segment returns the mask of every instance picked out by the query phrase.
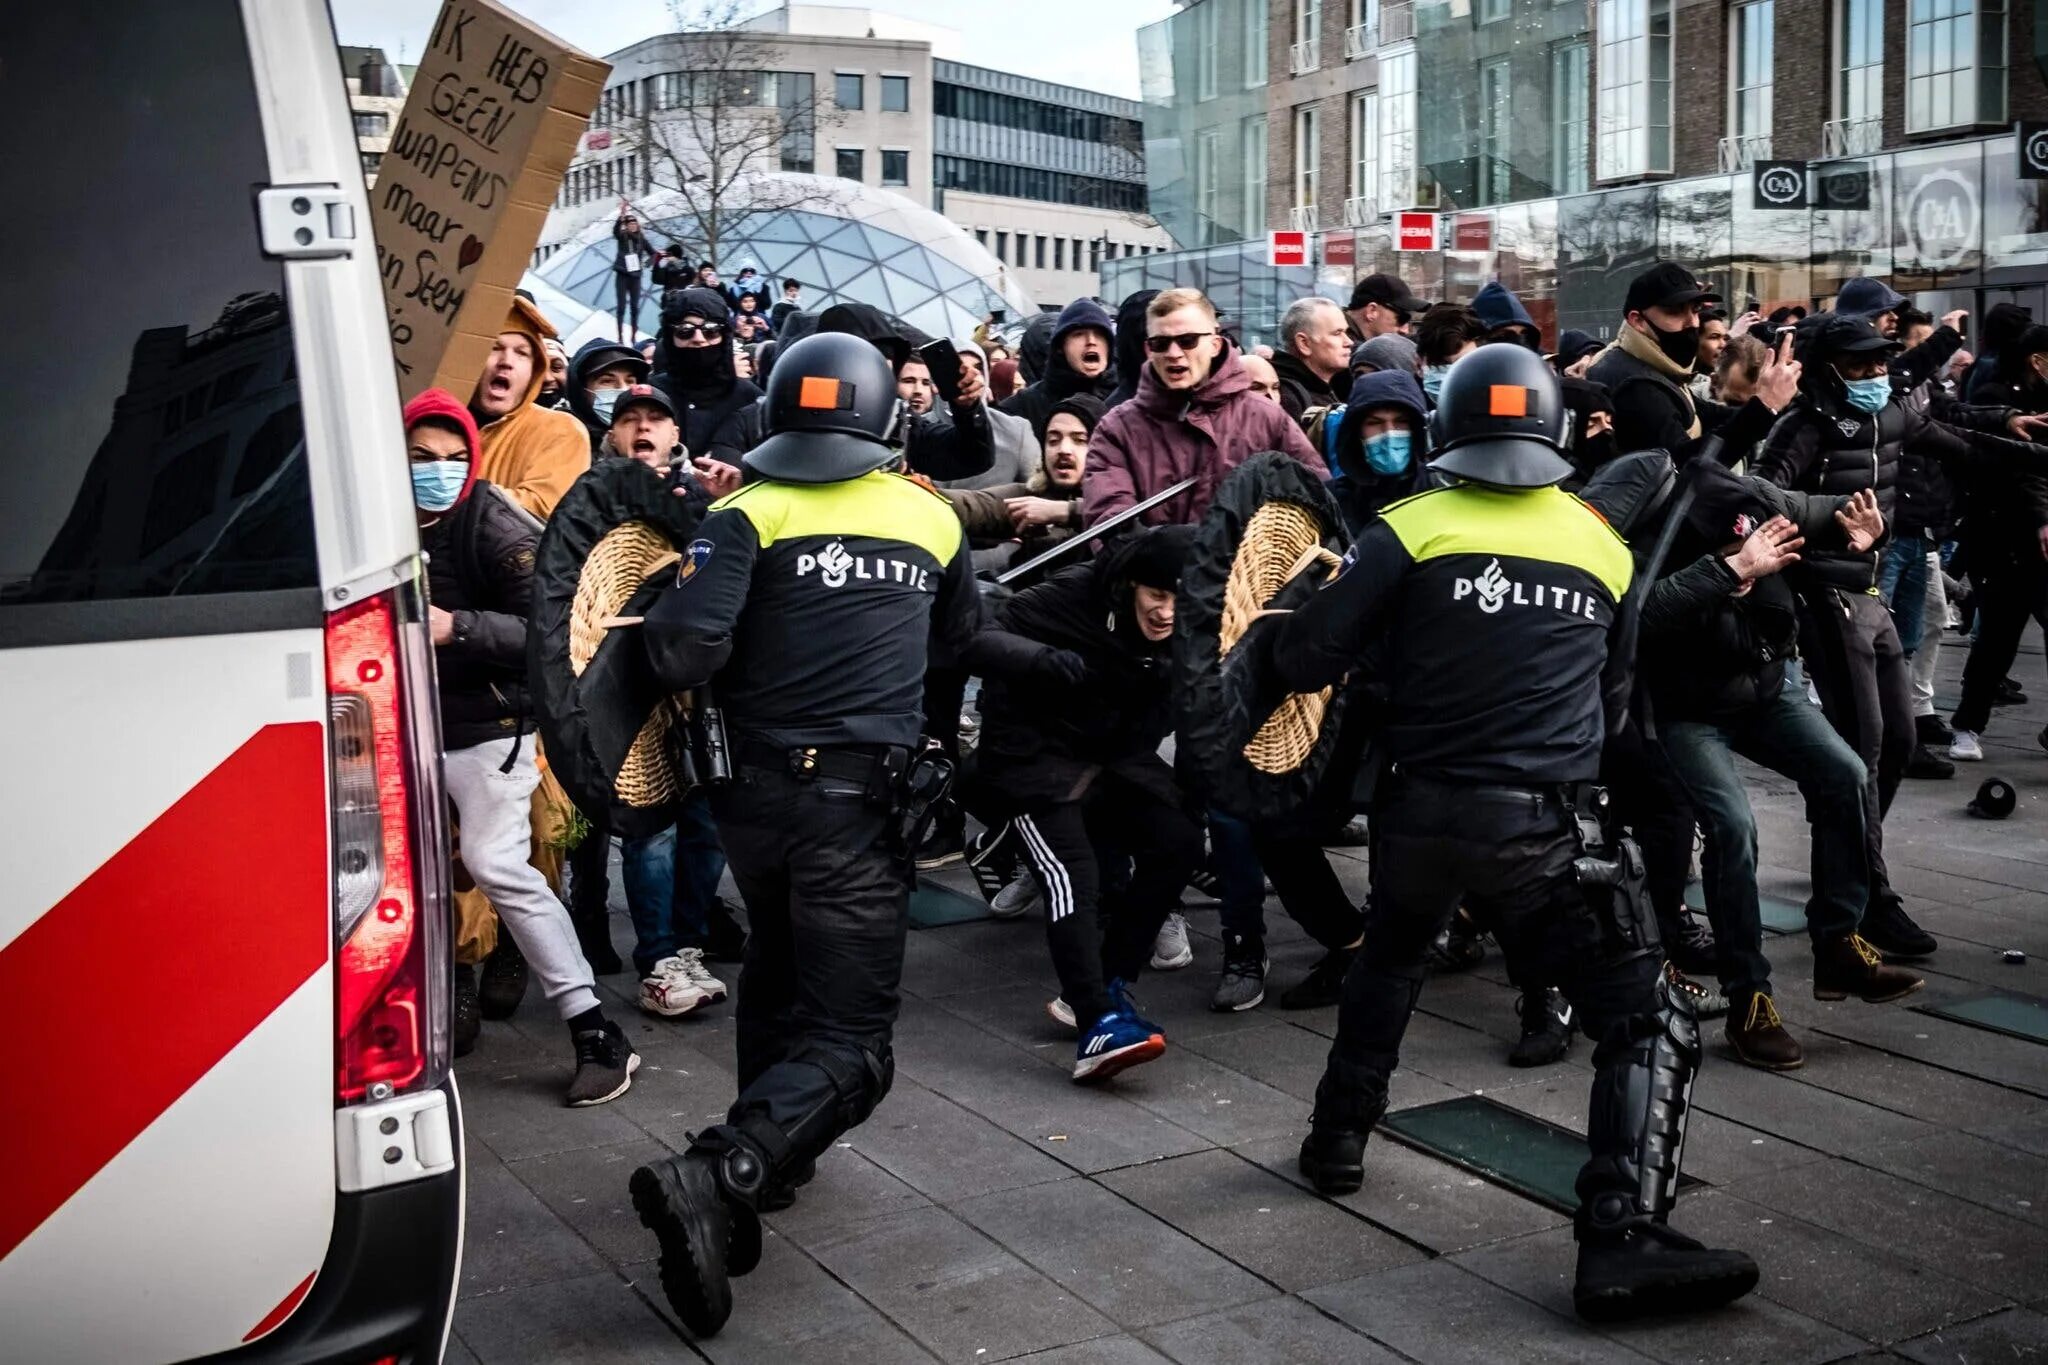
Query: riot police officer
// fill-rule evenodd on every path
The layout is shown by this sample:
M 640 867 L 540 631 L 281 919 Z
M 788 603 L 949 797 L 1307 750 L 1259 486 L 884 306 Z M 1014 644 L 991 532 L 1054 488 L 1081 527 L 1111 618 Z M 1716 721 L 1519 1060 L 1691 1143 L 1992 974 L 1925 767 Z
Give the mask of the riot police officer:
M 1597 776 L 1604 737 L 1625 723 L 1630 645 L 1621 608 L 1634 572 L 1628 547 L 1587 507 L 1556 486 L 1573 472 L 1561 453 L 1565 414 L 1556 377 L 1537 355 L 1520 347 L 1483 346 L 1447 374 L 1432 421 L 1433 469 L 1452 483 L 1391 505 L 1360 537 L 1338 576 L 1299 610 L 1260 623 L 1259 649 L 1289 691 L 1332 686 L 1382 641 L 1391 700 L 1383 742 L 1392 766 L 1378 788 L 1372 820 L 1372 894 L 1362 951 L 1345 979 L 1337 1030 L 1299 1164 L 1325 1194 L 1359 1189 L 1367 1135 L 1386 1109 L 1388 1080 L 1423 980 L 1426 951 L 1461 903 L 1498 939 L 1514 976 L 1558 983 L 1597 1045 L 1587 1138 L 1592 1154 L 1579 1176 L 1577 1308 L 1599 1320 L 1726 1303 L 1755 1286 L 1758 1267 L 1740 1252 L 1711 1250 L 1665 1226 L 1676 1192 L 1690 1084 L 1700 1057 L 1696 1022 L 1669 988 L 1633 845 L 1603 835 Z
M 696 1135 L 685 1154 L 637 1169 L 630 1184 L 639 1217 L 660 1239 L 662 1285 L 683 1323 L 699 1336 L 715 1334 L 731 1311 L 728 1276 L 748 1273 L 760 1259 L 759 1211 L 782 1206 L 831 1142 L 870 1114 L 892 1083 L 891 1029 L 897 1013 L 911 877 L 896 808 L 902 776 L 918 750 L 928 640 L 964 649 L 980 620 L 963 531 L 948 502 L 896 472 L 890 441 L 903 418 L 891 367 L 871 343 L 849 335 L 818 335 L 798 341 L 778 358 L 764 397 L 770 437 L 743 456 L 750 481 L 711 509 L 642 628 L 647 654 L 663 687 L 680 692 L 710 682 L 723 711 L 733 776 L 712 788 L 711 807 L 752 927 L 736 1014 L 739 1094 L 724 1123 Z

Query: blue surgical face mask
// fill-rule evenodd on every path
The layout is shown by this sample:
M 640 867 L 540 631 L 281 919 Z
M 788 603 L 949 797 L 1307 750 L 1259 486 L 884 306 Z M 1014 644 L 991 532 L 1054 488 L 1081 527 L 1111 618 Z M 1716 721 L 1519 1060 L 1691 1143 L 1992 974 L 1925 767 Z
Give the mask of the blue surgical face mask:
M 1411 458 L 1411 433 L 1404 430 L 1392 430 L 1369 436 L 1365 442 L 1365 451 L 1368 465 L 1374 472 L 1384 475 L 1392 475 L 1404 472 L 1409 466 Z
M 610 427 L 615 406 L 624 389 L 592 390 L 590 397 L 592 408 L 602 425 Z
M 1425 367 L 1421 376 L 1421 386 L 1428 398 L 1433 402 L 1438 398 L 1445 376 L 1451 367 L 1447 365 L 1431 365 Z
M 1890 401 L 1891 387 L 1888 376 L 1878 376 L 1873 378 L 1853 380 L 1843 378 L 1843 383 L 1847 400 L 1850 405 L 1867 414 L 1875 414 L 1884 409 Z
M 452 507 L 459 498 L 468 476 L 468 462 L 463 460 L 440 460 L 415 463 L 410 466 L 417 507 L 430 512 L 442 512 Z

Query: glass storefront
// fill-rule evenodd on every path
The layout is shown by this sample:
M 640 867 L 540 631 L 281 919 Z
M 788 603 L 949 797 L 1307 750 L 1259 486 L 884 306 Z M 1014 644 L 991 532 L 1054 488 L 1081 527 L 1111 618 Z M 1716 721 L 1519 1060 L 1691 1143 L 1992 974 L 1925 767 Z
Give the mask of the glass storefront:
M 1820 303 L 1855 275 L 1877 276 L 1935 310 L 2012 301 L 2040 309 L 2048 284 L 2048 181 L 2019 180 L 2015 140 L 2008 135 L 1812 165 L 1813 209 L 1756 209 L 1750 175 L 1712 176 L 1441 214 L 1440 242 L 1488 249 L 1394 252 L 1385 225 L 1317 234 L 1311 269 L 1266 267 L 1264 241 L 1102 263 L 1102 294 L 1113 303 L 1136 289 L 1188 285 L 1204 289 L 1252 342 L 1268 342 L 1285 303 L 1311 292 L 1347 300 L 1352 283 L 1377 270 L 1399 274 L 1422 298 L 1467 300 L 1495 278 L 1518 294 L 1551 343 L 1560 329 L 1579 328 L 1606 340 L 1620 321 L 1628 281 L 1655 259 L 1676 259 L 1726 297 L 1732 310 Z
M 1192 248 L 1263 236 L 1266 216 L 1265 189 L 1268 0 L 1201 0 L 1169 18 L 1137 30 L 1149 210 L 1176 242 Z

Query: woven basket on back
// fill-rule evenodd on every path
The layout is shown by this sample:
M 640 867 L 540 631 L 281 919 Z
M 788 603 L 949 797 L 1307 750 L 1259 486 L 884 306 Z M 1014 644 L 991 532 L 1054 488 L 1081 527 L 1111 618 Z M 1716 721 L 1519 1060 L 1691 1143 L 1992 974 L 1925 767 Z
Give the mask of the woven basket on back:
M 1219 636 L 1221 655 L 1226 657 L 1256 617 L 1285 584 L 1316 562 L 1335 567 L 1340 558 L 1322 546 L 1323 527 L 1308 510 L 1293 502 L 1275 501 L 1262 505 L 1248 522 L 1226 584 Z M 1304 763 L 1316 744 L 1333 689 L 1326 688 L 1316 693 L 1291 694 L 1280 704 L 1242 752 L 1254 767 L 1266 773 L 1289 773 Z
M 615 617 L 650 576 L 681 560 L 666 536 L 642 521 L 622 522 L 606 533 L 592 550 L 578 579 L 569 622 L 570 664 L 580 678 L 608 631 L 603 622 Z M 679 798 L 682 786 L 670 759 L 665 735 L 675 716 L 672 703 L 657 707 L 641 728 L 621 764 L 614 787 L 618 801 L 629 807 L 654 807 Z

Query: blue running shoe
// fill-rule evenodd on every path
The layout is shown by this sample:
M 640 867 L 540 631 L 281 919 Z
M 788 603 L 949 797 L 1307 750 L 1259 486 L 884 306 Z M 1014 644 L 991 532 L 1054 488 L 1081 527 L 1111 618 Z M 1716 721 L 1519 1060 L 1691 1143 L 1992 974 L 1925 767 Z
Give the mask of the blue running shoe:
M 1110 983 L 1109 993 L 1115 1005 L 1082 1034 L 1077 1046 L 1072 1078 L 1076 1083 L 1091 1083 L 1105 1079 L 1127 1068 L 1159 1058 L 1165 1050 L 1165 1040 L 1159 1028 L 1136 1013 L 1121 982 Z

